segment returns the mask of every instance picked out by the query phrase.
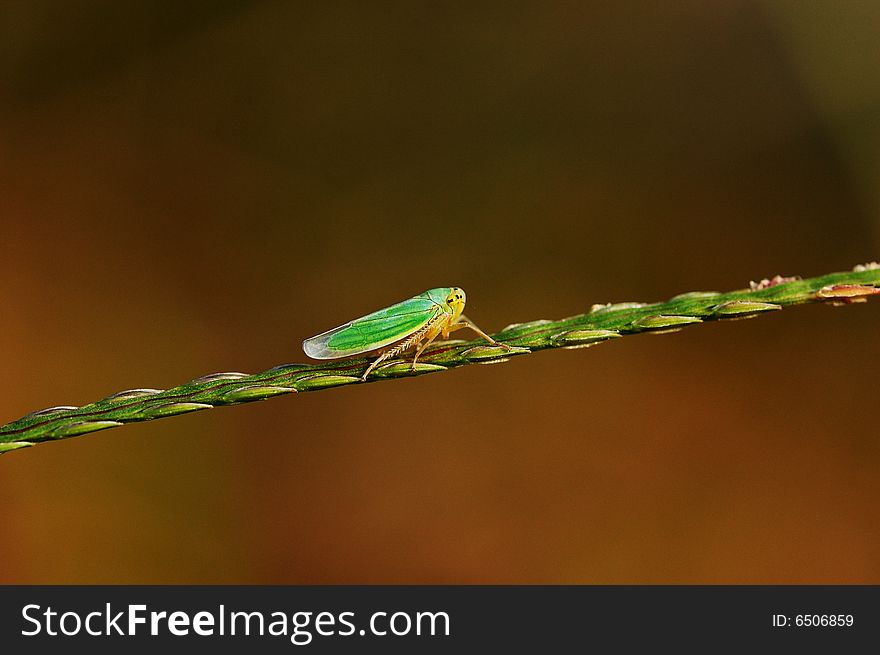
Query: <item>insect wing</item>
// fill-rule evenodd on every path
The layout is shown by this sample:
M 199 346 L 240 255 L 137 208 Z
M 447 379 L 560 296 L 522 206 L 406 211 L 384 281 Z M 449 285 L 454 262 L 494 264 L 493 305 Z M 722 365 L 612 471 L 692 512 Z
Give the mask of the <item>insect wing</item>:
M 423 294 L 375 312 L 303 341 L 303 349 L 308 356 L 317 359 L 331 359 L 355 355 L 386 346 L 405 338 L 423 327 L 442 311 L 441 306 L 427 298 Z

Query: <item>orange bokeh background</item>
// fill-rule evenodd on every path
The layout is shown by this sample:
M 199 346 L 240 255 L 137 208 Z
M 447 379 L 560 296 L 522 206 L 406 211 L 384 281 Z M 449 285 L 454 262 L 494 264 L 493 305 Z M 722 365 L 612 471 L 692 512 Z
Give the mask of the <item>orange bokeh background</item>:
M 684 291 L 737 288 L 775 274 L 817 275 L 879 258 L 880 88 L 876 84 L 878 4 L 781 2 L 398 4 L 380 10 L 369 3 L 105 2 L 11 3 L 0 18 L 0 235 L 0 424 L 50 404 L 83 404 L 132 386 L 166 388 L 216 370 L 256 371 L 303 358 L 301 339 L 433 286 L 460 285 L 468 291 L 468 315 L 489 332 L 514 322 L 573 315 L 599 302 L 664 299 Z M 672 335 L 625 338 L 590 350 L 555 351 L 398 382 L 347 387 L 134 425 L 7 454 L 0 459 L 0 583 L 880 583 L 880 446 L 876 421 L 880 302 L 837 310 L 812 305 L 748 321 L 700 325 Z

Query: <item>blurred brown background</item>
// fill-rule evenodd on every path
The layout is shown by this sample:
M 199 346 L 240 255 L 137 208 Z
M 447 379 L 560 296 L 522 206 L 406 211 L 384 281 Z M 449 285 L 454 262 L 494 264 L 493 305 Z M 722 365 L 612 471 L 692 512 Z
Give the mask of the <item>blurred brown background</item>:
M 434 286 L 461 285 L 469 294 L 468 314 L 487 331 L 518 321 L 575 315 L 597 302 L 664 299 L 686 290 L 739 288 L 772 274 L 817 275 L 879 258 L 880 4 L 873 2 L 698 2 L 366 3 L 46 1 L 4 3 L 0 12 L 0 368 L 0 424 L 50 404 L 83 404 L 128 387 L 166 388 L 217 370 L 255 371 L 304 358 L 301 339 Z M 876 421 L 880 302 L 837 310 L 813 305 L 750 321 L 696 326 L 676 335 L 632 337 L 589 350 L 557 351 L 417 379 L 331 390 L 135 425 L 0 457 L 0 582 L 14 583 L 601 583 L 880 582 L 880 450 Z

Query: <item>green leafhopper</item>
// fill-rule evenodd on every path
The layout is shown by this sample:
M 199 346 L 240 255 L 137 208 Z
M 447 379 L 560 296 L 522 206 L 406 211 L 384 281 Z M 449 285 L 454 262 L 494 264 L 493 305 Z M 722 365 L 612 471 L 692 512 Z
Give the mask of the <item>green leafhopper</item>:
M 317 359 L 334 359 L 357 355 L 374 350 L 381 350 L 380 355 L 367 369 L 362 378 L 364 382 L 377 365 L 411 348 L 416 349 L 411 366 L 414 371 L 417 359 L 429 344 L 438 336 L 448 339 L 449 333 L 462 328 L 469 328 L 492 344 L 510 348 L 495 341 L 462 314 L 466 300 L 465 292 L 456 286 L 431 289 L 411 298 L 351 321 L 303 341 L 303 350 L 310 357 Z

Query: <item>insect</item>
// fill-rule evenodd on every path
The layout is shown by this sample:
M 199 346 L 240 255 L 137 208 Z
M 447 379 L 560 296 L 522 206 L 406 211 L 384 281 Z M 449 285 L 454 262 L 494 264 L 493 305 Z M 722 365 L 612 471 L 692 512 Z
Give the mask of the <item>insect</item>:
M 465 292 L 460 287 L 443 287 L 431 289 L 409 299 L 354 320 L 303 341 L 303 350 L 310 357 L 316 359 L 334 359 L 356 355 L 375 350 L 382 350 L 379 355 L 366 370 L 361 379 L 365 381 L 370 373 L 382 362 L 410 349 L 416 349 L 411 365 L 413 371 L 420 355 L 439 334 L 445 339 L 455 330 L 469 328 L 492 344 L 513 350 L 510 346 L 498 343 L 462 314 L 466 300 Z

